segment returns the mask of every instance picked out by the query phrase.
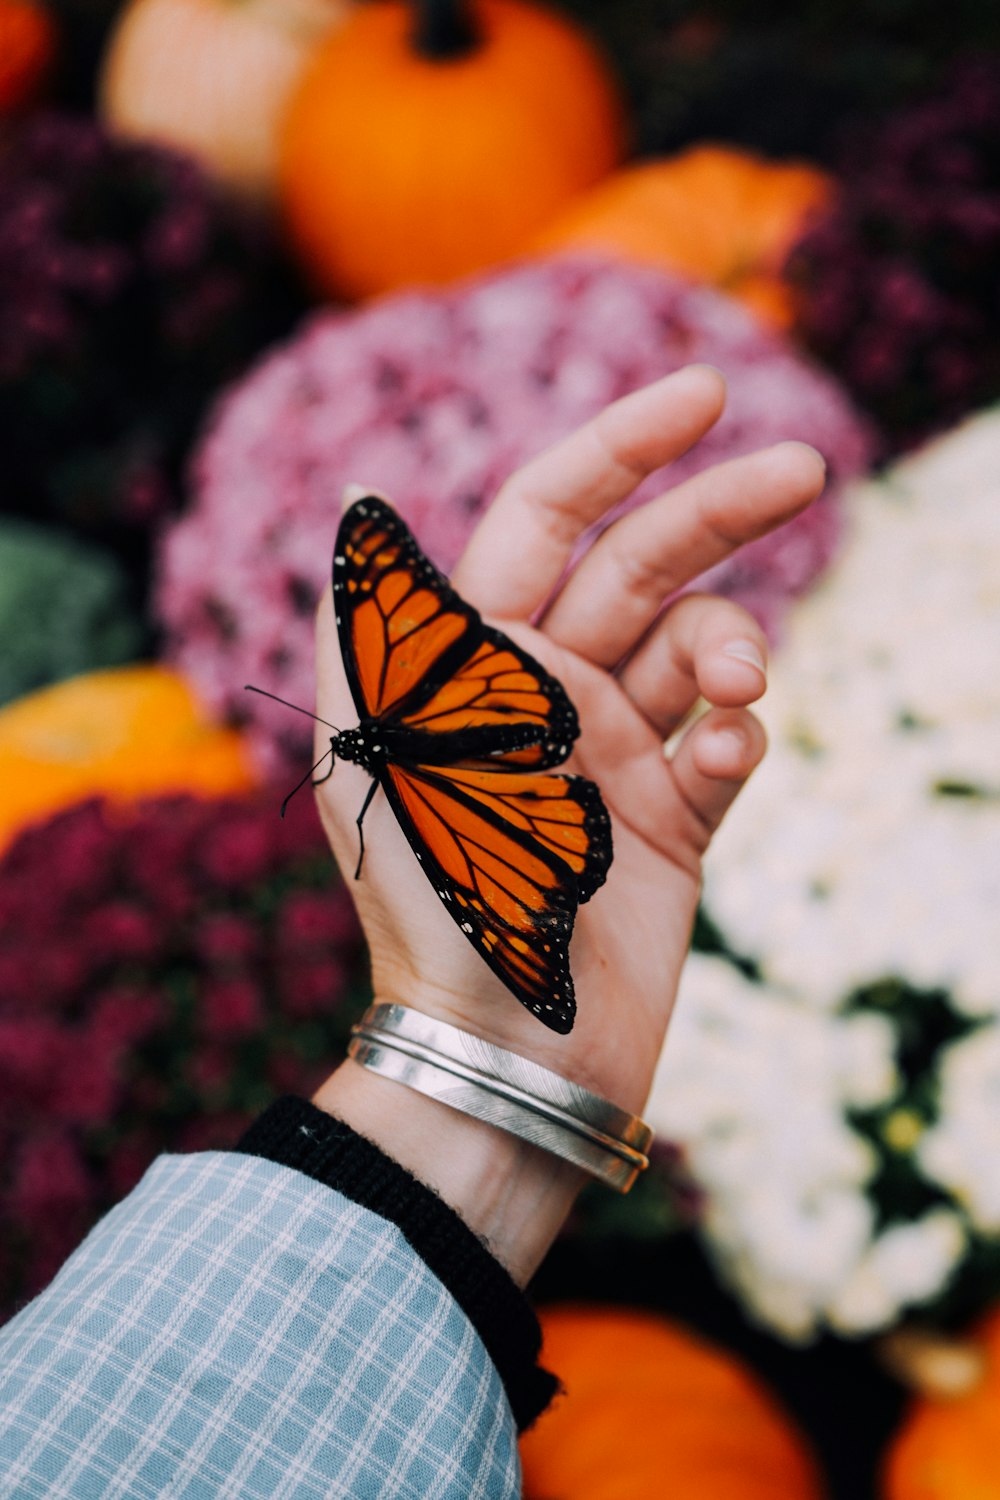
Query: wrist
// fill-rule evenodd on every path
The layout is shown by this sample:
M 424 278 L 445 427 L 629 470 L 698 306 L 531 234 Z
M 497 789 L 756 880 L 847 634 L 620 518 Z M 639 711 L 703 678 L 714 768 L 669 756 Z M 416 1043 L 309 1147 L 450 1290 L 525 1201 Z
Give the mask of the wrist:
M 636 1114 L 641 1112 L 648 1096 L 665 1023 L 653 1024 L 650 1045 L 624 1049 L 613 1030 L 607 1030 L 602 1016 L 582 1009 L 570 1035 L 550 1031 L 515 1000 L 475 953 L 469 952 L 469 968 L 455 973 L 450 984 L 438 973 L 431 978 L 414 962 L 405 967 L 377 956 L 389 944 L 376 944 L 370 940 L 373 991 L 379 1002 L 398 1004 L 472 1033 L 487 1042 L 528 1059 Z
M 490 1124 L 461 1113 L 388 1078 L 377 1076 L 348 1060 L 331 1075 L 313 1097 L 313 1103 L 368 1138 L 436 1192 L 486 1244 L 520 1287 L 528 1283 L 556 1236 L 586 1178 L 580 1169 Z

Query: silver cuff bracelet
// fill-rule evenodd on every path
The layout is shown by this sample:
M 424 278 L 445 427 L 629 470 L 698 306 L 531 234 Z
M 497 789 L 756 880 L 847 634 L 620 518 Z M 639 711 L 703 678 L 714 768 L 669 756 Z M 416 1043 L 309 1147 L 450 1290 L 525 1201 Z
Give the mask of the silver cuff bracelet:
M 361 1065 L 515 1135 L 574 1164 L 622 1193 L 628 1192 L 639 1173 L 647 1167 L 652 1131 L 648 1125 L 597 1095 L 542 1066 L 447 1023 L 397 1004 L 374 1004 L 354 1028 L 347 1054 Z

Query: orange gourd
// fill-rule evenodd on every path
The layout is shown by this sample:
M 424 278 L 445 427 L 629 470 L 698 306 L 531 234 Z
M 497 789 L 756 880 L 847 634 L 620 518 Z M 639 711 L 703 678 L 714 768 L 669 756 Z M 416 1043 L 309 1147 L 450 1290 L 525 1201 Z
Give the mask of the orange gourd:
M 672 158 L 641 163 L 617 172 L 566 209 L 527 244 L 535 252 L 590 249 L 616 254 L 704 281 L 739 298 L 773 326 L 788 326 L 793 310 L 789 292 L 781 277 L 784 261 L 809 219 L 829 201 L 832 185 L 824 172 L 805 164 L 771 162 L 734 148 L 708 145 L 692 148 Z
M 319 286 L 354 299 L 413 283 L 442 283 L 511 256 L 559 208 L 613 169 L 624 151 L 624 115 L 615 86 L 595 49 L 568 20 L 525 0 L 479 0 L 411 6 L 400 0 L 375 0 L 358 8 L 311 62 L 289 105 L 282 146 L 281 191 L 291 237 Z
M 525 1500 L 651 1500 L 664 1495 L 676 1500 L 818 1500 L 823 1490 L 803 1440 L 759 1381 L 735 1359 L 678 1326 L 648 1313 L 607 1307 L 564 1306 L 542 1312 L 543 1363 L 561 1379 L 566 1390 L 521 1439 Z
M 56 31 L 50 12 L 34 0 L 0 0 L 0 114 L 12 113 L 32 103 L 40 91 L 51 68 L 56 52 Z
M 975 1376 L 953 1395 L 920 1395 L 911 1407 L 889 1449 L 884 1470 L 882 1492 L 886 1500 L 996 1500 L 1000 1494 L 1000 1309 L 981 1322 L 972 1334 L 968 1348 L 979 1356 L 974 1366 Z
M 127 138 L 153 140 L 191 153 L 210 174 L 246 196 L 264 201 L 273 196 L 277 172 L 278 128 L 292 90 L 319 42 L 346 17 L 350 0 L 133 0 L 124 7 L 105 54 L 100 87 L 100 110 L 110 129 Z
M 16 700 L 0 712 L 0 850 L 27 824 L 42 819 L 79 800 L 98 794 L 122 801 L 183 792 L 208 796 L 242 792 L 258 783 L 245 744 L 235 731 L 219 728 L 208 719 L 181 676 L 161 666 L 140 665 L 85 674 Z

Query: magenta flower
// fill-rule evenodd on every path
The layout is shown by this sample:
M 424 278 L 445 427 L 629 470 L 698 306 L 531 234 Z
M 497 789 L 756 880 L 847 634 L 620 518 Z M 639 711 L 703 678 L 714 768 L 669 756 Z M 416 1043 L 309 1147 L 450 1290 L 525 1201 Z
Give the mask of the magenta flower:
M 158 1151 L 228 1145 L 277 1088 L 309 1093 L 342 1056 L 348 1026 L 368 994 L 358 930 L 348 894 L 337 877 L 310 798 L 297 799 L 284 823 L 277 817 L 278 792 L 258 799 L 209 802 L 183 797 L 150 801 L 124 821 L 99 802 L 83 803 L 24 833 L 0 861 L 0 1319 L 47 1280 L 93 1221 L 132 1186 Z
M 249 720 L 259 749 L 271 763 L 307 752 L 308 723 L 241 690 L 253 682 L 307 707 L 313 702 L 313 611 L 328 574 L 342 486 L 353 480 L 390 493 L 433 558 L 449 570 L 498 486 L 517 467 L 624 393 L 692 361 L 709 361 L 724 370 L 730 391 L 727 413 L 706 440 L 672 467 L 671 481 L 770 441 L 797 437 L 819 446 L 831 465 L 828 498 L 776 535 L 760 541 L 713 574 L 710 584 L 747 601 L 774 631 L 787 598 L 805 588 L 826 562 L 835 540 L 837 485 L 866 464 L 866 429 L 836 386 L 730 299 L 652 270 L 589 259 L 560 259 L 520 265 L 447 290 L 390 296 L 356 312 L 318 314 L 295 339 L 266 358 L 224 400 L 194 462 L 192 510 L 166 533 L 160 561 L 159 605 L 171 654 L 215 706 Z M 642 486 L 636 501 L 650 499 L 667 481 L 661 473 Z

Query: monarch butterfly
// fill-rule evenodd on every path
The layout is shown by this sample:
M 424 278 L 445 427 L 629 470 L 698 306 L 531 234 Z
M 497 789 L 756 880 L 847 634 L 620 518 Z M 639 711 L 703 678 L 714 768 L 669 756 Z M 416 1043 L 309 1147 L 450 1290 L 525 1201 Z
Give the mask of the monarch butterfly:
M 360 838 L 359 877 L 364 853 L 362 821 L 380 786 L 427 877 L 459 928 L 517 999 L 554 1032 L 571 1031 L 576 1008 L 567 952 L 577 910 L 604 882 L 612 857 L 610 821 L 596 784 L 576 775 L 548 773 L 567 757 L 580 730 L 576 712 L 560 683 L 503 633 L 486 625 L 426 557 L 395 510 L 371 494 L 356 501 L 344 512 L 333 557 L 333 601 L 343 662 L 360 723 L 330 738 L 331 774 L 336 757 L 359 764 L 374 778 L 357 820 Z

